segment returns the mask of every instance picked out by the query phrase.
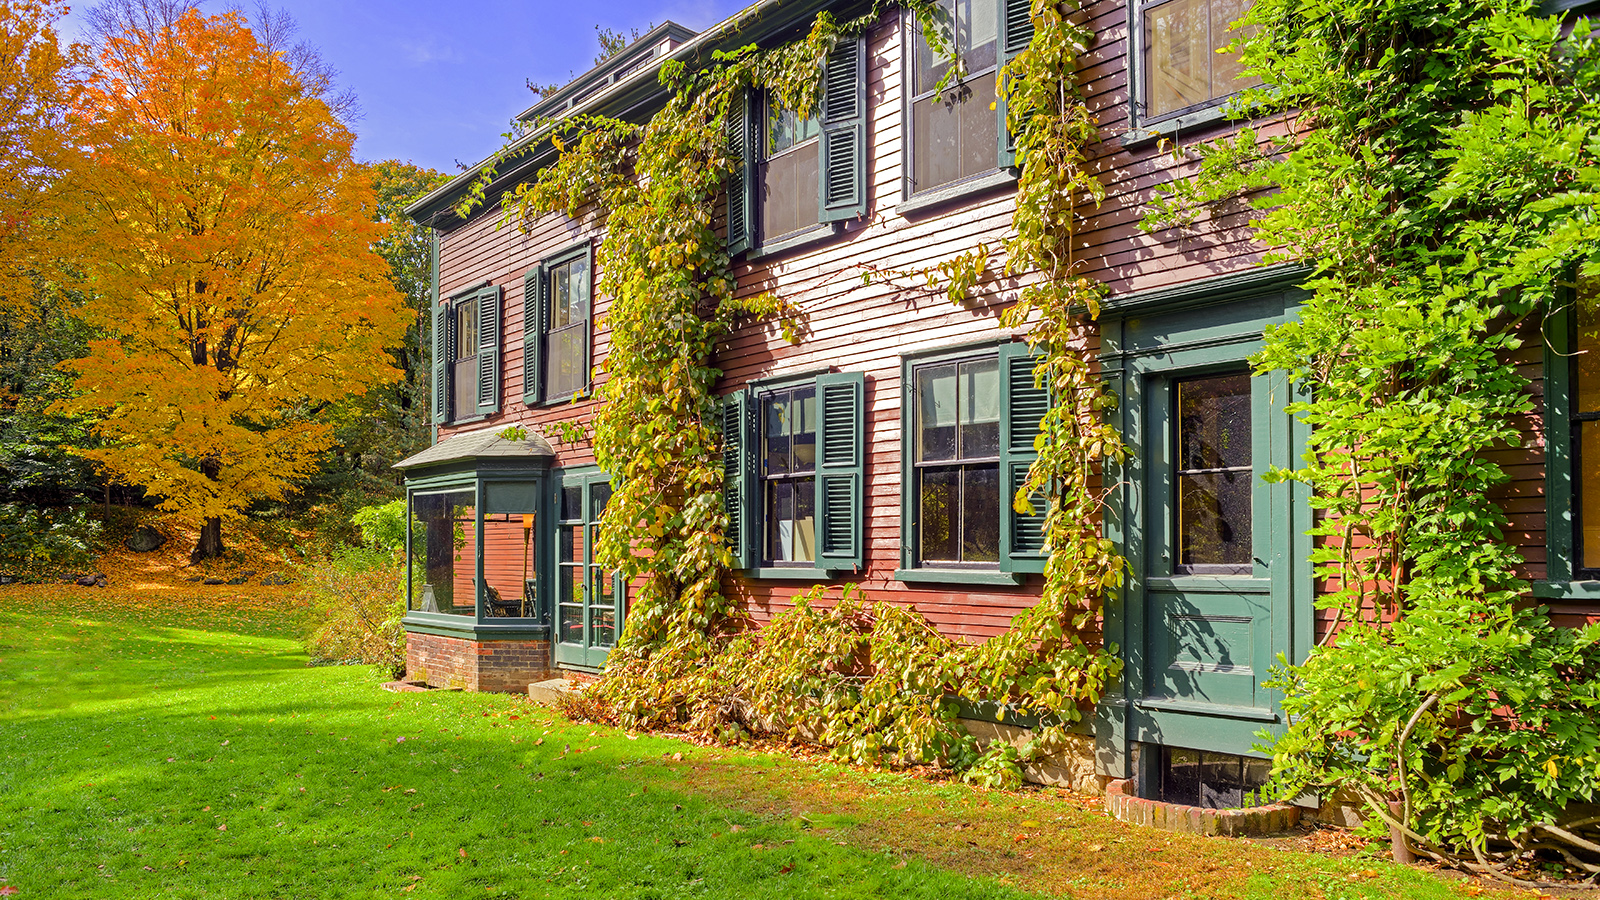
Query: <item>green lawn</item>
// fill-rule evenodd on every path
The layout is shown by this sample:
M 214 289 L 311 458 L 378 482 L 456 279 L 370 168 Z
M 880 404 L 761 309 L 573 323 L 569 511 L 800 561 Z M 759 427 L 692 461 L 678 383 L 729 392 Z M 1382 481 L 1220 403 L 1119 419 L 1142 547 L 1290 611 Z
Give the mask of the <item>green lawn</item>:
M 1464 885 L 1366 858 L 1333 859 L 1240 842 L 1170 835 L 1122 826 L 1103 818 L 1084 797 L 1049 792 L 999 793 L 746 751 L 712 748 L 569 723 L 518 698 L 452 693 L 387 694 L 365 667 L 311 668 L 269 602 L 240 610 L 209 601 L 54 587 L 0 588 L 0 892 L 23 898 L 334 897 L 855 898 L 1163 897 L 1330 898 L 1459 896 Z

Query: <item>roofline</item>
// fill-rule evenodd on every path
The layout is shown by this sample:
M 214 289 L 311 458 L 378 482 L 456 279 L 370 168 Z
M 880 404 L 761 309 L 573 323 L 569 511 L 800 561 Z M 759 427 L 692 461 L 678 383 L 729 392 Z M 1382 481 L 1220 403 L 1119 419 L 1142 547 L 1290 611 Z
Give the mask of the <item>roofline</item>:
M 659 70 L 667 58 L 691 64 L 710 59 L 711 52 L 732 44 L 735 37 L 754 42 L 779 32 L 804 17 L 835 4 L 838 0 L 760 0 L 739 12 L 697 34 L 663 58 L 632 73 L 567 110 L 563 118 L 606 111 L 622 117 L 666 96 L 666 88 L 659 84 Z M 408 205 L 404 212 L 420 225 L 438 228 L 456 218 L 453 205 L 495 156 L 491 155 L 445 184 Z M 509 170 L 497 172 L 485 197 L 495 197 L 497 186 L 506 186 L 522 179 L 553 151 L 549 138 L 560 120 L 541 123 L 511 146 L 506 158 L 521 160 Z M 846 7 L 865 6 L 865 0 L 847 0 L 839 4 Z
M 541 98 L 515 117 L 520 121 L 528 121 L 543 115 L 554 115 L 575 104 L 570 102 L 573 95 L 581 96 L 600 82 L 615 83 L 628 77 L 625 70 L 656 55 L 659 48 L 669 41 L 671 45 L 664 55 L 668 55 L 679 46 L 693 39 L 697 32 L 669 20 L 656 27 L 613 56 L 601 62 L 549 95 Z M 619 69 L 624 71 L 619 78 Z

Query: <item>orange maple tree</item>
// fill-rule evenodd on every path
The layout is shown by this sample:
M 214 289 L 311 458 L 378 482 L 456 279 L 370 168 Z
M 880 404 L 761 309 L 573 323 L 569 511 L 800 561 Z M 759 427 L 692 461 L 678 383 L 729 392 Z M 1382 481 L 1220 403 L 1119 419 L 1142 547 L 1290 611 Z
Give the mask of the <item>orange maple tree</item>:
M 222 523 L 256 500 L 282 497 L 333 441 L 325 413 L 332 402 L 398 377 L 384 349 L 401 341 L 407 324 L 405 304 L 373 246 L 385 232 L 374 220 L 375 195 L 366 170 L 352 160 L 354 136 L 330 106 L 326 84 L 263 44 L 238 13 L 205 16 L 191 10 L 167 25 L 108 35 L 72 105 L 71 123 L 83 155 L 73 166 L 75 264 L 87 280 L 83 319 L 108 337 L 90 342 L 89 356 L 68 364 L 80 393 L 62 408 L 98 413 L 103 448 L 82 451 L 115 478 L 143 486 L 164 505 L 202 526 L 194 561 L 222 553 Z
M 54 26 L 66 8 L 54 0 L 0 0 L 0 311 L 23 302 L 33 294 L 33 277 L 41 248 L 40 227 L 55 219 L 49 208 L 65 151 L 61 125 L 66 106 L 67 77 L 80 51 L 61 47 Z

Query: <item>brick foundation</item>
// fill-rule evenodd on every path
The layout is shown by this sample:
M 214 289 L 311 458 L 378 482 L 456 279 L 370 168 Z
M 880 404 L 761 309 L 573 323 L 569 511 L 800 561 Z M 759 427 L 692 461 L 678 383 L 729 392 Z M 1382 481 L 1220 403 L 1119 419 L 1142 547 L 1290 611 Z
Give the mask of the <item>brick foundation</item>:
M 453 688 L 476 692 L 525 692 L 529 684 L 551 677 L 552 668 L 549 641 L 481 641 L 413 632 L 407 632 L 407 680 L 423 682 L 434 688 Z
M 1113 780 L 1106 787 L 1106 809 L 1113 817 L 1121 821 L 1180 833 L 1233 836 L 1262 835 L 1285 831 L 1299 822 L 1300 808 L 1286 804 L 1240 809 L 1209 809 L 1136 797 L 1132 780 Z

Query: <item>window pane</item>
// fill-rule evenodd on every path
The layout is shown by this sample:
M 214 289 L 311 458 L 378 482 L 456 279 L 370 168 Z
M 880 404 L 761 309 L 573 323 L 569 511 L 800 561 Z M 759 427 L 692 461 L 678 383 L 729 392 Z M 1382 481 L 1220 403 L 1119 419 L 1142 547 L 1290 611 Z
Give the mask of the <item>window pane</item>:
M 412 594 L 411 608 L 417 611 L 469 616 L 475 615 L 475 572 L 476 568 L 474 491 L 459 491 L 450 493 L 412 495 L 411 513 L 415 529 L 421 533 L 415 564 L 420 567 L 422 578 Z
M 547 359 L 546 364 L 546 394 L 552 398 L 566 397 L 580 392 L 587 386 L 586 355 L 588 333 L 581 320 L 576 324 L 550 333 L 546 340 Z
M 796 389 L 791 396 L 790 412 L 793 417 L 791 445 L 791 462 L 795 472 L 814 471 L 816 466 L 816 400 L 814 388 Z
M 917 20 L 912 17 L 910 26 L 914 34 L 915 54 L 913 84 L 913 93 L 919 95 L 933 90 L 953 62 L 951 56 L 946 53 L 934 54 Z M 941 37 L 941 47 L 954 44 L 956 32 L 953 0 L 941 0 L 936 9 L 935 29 Z
M 762 240 L 770 241 L 813 227 L 819 223 L 818 184 L 819 174 L 818 163 L 820 142 L 813 141 L 790 151 L 761 165 L 760 211 Z
M 1223 376 L 1185 380 L 1177 383 L 1177 401 L 1179 438 L 1177 464 L 1180 471 L 1229 467 L 1247 467 L 1251 465 L 1251 430 L 1250 385 L 1248 372 Z
M 958 420 L 957 398 L 958 390 L 957 368 L 955 364 L 922 367 L 916 371 L 919 418 L 918 462 L 956 459 L 956 428 Z
M 790 452 L 790 405 L 789 394 L 783 393 L 763 399 L 763 456 L 764 474 L 769 475 L 787 474 L 791 469 Z
M 1211 98 L 1210 87 L 1209 9 L 1204 0 L 1169 0 L 1144 12 L 1144 26 L 1147 115 L 1154 117 L 1203 102 Z
M 999 527 L 1000 493 L 998 465 L 969 467 L 964 470 L 965 488 L 961 504 L 962 538 L 962 562 L 997 562 L 999 558 Z
M 1238 52 L 1218 53 L 1214 51 L 1225 46 L 1246 32 L 1228 29 L 1230 25 L 1244 16 L 1252 4 L 1251 0 L 1211 0 L 1211 43 L 1214 50 L 1210 55 L 1211 78 L 1210 93 L 1212 98 L 1220 98 L 1262 82 L 1259 78 L 1241 78 L 1243 68 Z
M 766 558 L 773 561 L 784 561 L 792 559 L 794 503 L 792 482 L 785 480 L 767 482 L 766 522 L 767 538 Z
M 958 9 L 958 32 L 960 36 L 960 44 L 970 77 L 996 67 L 998 20 L 997 0 L 961 0 Z
M 580 605 L 568 606 L 564 605 L 559 608 L 559 641 L 563 643 L 578 644 L 583 643 L 583 626 L 582 621 L 584 608 Z
M 583 527 L 579 525 L 568 525 L 558 528 L 558 561 L 564 563 L 582 563 L 584 559 L 583 542 Z
M 561 491 L 559 517 L 564 520 L 579 520 L 583 519 L 582 506 L 582 492 L 579 486 L 564 486 Z
M 571 308 L 572 295 L 570 279 L 570 266 L 560 265 L 553 268 L 550 272 L 552 305 L 551 314 L 551 329 L 559 329 L 572 325 Z
M 570 292 L 569 306 L 574 324 L 584 322 L 589 314 L 591 299 L 590 263 L 586 254 L 574 260 L 569 264 L 570 272 Z
M 468 301 L 456 305 L 456 359 L 461 360 L 474 358 L 478 351 L 477 305 L 475 301 Z
M 801 119 L 794 110 L 775 109 L 768 103 L 767 118 L 767 138 L 766 155 L 770 157 L 817 136 L 820 132 L 820 123 L 816 117 Z
M 792 562 L 812 562 L 816 561 L 815 540 L 815 478 L 807 477 L 794 480 L 794 496 L 795 514 L 793 534 L 793 551 Z
M 926 468 L 920 472 L 919 508 L 920 559 L 924 561 L 959 561 L 960 536 L 958 531 L 959 523 L 957 512 L 959 504 L 960 468 Z
M 591 521 L 599 521 L 613 493 L 612 485 L 605 481 L 595 482 L 590 486 L 591 500 Z
M 616 634 L 615 611 L 614 605 L 608 603 L 604 605 L 598 605 L 591 608 L 591 615 L 592 637 L 591 646 L 598 647 L 610 647 L 615 644 Z
M 1575 488 L 1578 494 L 1578 518 L 1581 529 L 1578 567 L 1586 569 L 1600 568 L 1600 421 L 1585 421 L 1579 424 L 1578 468 Z
M 531 583 L 536 583 L 538 546 L 534 539 L 533 515 L 509 514 L 486 514 L 483 523 L 485 539 L 485 582 L 484 615 L 491 617 L 521 617 L 533 614 Z
M 1249 565 L 1252 559 L 1251 524 L 1251 504 L 1252 472 L 1245 470 L 1178 476 L 1178 521 L 1179 563 L 1184 566 L 1207 565 Z
M 997 116 L 993 105 L 996 99 L 993 77 L 974 77 L 960 86 L 946 90 L 940 100 L 930 97 L 915 102 L 912 112 L 913 160 L 912 173 L 915 191 L 923 191 L 995 170 L 997 166 Z
M 1576 304 L 1576 326 L 1572 341 L 1573 363 L 1571 413 L 1600 412 L 1600 314 L 1592 300 L 1596 295 L 1591 284 L 1586 279 L 1580 281 L 1579 294 L 1585 301 Z
M 999 452 L 999 372 L 997 359 L 962 363 L 960 367 L 960 410 L 961 428 L 959 452 L 962 459 L 996 457 Z

